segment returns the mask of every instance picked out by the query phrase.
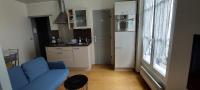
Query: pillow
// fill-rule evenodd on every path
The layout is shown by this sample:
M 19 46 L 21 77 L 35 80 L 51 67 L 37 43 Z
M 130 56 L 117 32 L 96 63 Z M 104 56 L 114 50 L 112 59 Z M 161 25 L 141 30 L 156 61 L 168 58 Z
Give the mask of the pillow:
M 27 84 L 28 84 L 28 80 L 23 71 L 21 67 L 19 66 L 17 66 L 17 67 L 9 69 L 8 68 L 8 72 L 10 79 L 10 80 L 13 90 L 17 90 L 23 87 Z
M 48 70 L 49 72 L 49 68 L 48 65 L 46 61 L 43 57 L 41 57 L 34 59 L 29 61 L 29 62 L 22 64 L 22 67 L 25 73 L 28 77 L 29 81 L 31 81 L 38 77 L 39 76 L 47 72 Z

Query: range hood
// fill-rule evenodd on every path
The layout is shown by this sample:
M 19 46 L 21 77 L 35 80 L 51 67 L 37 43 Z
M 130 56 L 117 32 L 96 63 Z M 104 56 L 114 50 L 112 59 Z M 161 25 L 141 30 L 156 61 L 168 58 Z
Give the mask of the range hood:
M 60 10 L 60 14 L 59 14 L 54 22 L 56 24 L 67 24 L 68 22 L 67 17 L 68 19 L 66 11 L 65 6 L 64 0 L 58 0 Z

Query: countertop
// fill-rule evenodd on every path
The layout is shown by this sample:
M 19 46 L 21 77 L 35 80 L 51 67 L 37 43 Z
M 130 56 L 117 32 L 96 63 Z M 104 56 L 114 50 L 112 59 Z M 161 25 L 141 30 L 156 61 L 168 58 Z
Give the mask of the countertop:
M 78 43 L 74 44 L 50 44 L 46 47 L 72 47 L 81 46 L 79 47 L 84 46 L 88 46 L 92 43 L 90 41 L 89 43 L 85 43 L 79 44 Z

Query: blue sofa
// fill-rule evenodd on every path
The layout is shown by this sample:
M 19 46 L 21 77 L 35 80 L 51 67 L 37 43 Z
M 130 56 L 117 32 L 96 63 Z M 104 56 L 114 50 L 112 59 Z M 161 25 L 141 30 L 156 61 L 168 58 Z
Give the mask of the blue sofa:
M 25 63 L 20 66 L 18 66 L 14 68 L 8 70 L 9 75 L 11 83 L 13 90 L 55 90 L 62 84 L 69 74 L 69 70 L 67 69 L 63 63 L 64 62 L 48 62 L 42 57 L 40 57 L 29 61 Z

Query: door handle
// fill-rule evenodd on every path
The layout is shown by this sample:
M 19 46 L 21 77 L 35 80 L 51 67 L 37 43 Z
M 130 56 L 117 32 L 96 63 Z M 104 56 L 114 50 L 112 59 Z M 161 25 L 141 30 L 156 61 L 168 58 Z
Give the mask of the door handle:
M 94 41 L 96 44 L 96 36 L 94 36 Z
M 64 54 L 62 52 L 58 52 L 55 54 Z

